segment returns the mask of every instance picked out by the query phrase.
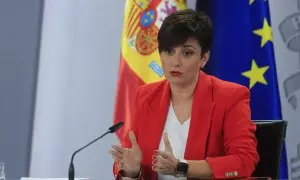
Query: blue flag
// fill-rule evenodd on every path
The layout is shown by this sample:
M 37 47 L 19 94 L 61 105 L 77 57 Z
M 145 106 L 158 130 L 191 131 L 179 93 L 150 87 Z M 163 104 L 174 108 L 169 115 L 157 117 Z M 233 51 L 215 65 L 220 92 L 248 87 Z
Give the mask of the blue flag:
M 238 83 L 250 88 L 251 98 L 250 102 L 252 117 L 253 120 L 282 120 L 280 99 L 277 78 L 276 70 L 273 47 L 272 30 L 271 21 L 269 11 L 269 3 L 265 0 L 198 0 L 196 6 L 196 10 L 201 10 L 209 14 L 212 20 L 213 28 L 213 37 L 214 37 L 210 60 L 205 71 L 222 79 Z M 280 179 L 288 179 L 288 174 L 285 149 L 284 147 L 282 156 L 280 172 Z

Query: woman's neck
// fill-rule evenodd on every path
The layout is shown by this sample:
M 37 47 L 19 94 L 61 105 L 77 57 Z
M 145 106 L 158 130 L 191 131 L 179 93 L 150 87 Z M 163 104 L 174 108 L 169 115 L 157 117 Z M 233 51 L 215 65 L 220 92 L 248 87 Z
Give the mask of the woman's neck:
M 170 85 L 171 91 L 171 98 L 174 102 L 175 99 L 175 101 L 180 100 L 184 100 L 191 99 L 193 97 L 194 91 L 196 87 L 197 83 L 197 80 L 195 81 L 194 82 L 184 86 L 176 85 L 172 85 L 172 84 Z

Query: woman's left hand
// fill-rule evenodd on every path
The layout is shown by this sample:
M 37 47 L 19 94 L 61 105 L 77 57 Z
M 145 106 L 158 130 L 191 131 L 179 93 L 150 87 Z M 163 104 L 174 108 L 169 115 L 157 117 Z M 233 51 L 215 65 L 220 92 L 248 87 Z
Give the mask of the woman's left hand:
M 165 147 L 165 151 L 162 151 L 156 150 L 154 155 L 153 156 L 152 167 L 153 171 L 155 171 L 161 174 L 166 175 L 171 175 L 176 176 L 177 166 L 179 162 L 179 160 L 174 157 L 171 145 L 168 138 L 167 134 L 166 132 L 163 136 Z

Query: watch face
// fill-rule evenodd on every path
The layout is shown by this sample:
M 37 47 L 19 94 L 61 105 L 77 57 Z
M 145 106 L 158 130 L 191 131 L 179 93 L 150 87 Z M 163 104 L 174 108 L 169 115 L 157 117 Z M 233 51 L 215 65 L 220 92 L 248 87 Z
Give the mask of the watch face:
M 177 175 L 182 177 L 183 174 L 183 177 L 186 176 L 188 168 L 188 164 L 187 163 L 179 162 L 178 166 L 177 167 Z

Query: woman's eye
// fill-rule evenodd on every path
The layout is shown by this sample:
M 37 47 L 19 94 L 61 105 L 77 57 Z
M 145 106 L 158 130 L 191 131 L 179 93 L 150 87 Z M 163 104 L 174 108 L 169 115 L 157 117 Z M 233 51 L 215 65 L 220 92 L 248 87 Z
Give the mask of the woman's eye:
M 193 52 L 191 51 L 187 51 L 183 52 L 183 55 L 185 56 L 189 56 L 193 55 Z

